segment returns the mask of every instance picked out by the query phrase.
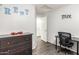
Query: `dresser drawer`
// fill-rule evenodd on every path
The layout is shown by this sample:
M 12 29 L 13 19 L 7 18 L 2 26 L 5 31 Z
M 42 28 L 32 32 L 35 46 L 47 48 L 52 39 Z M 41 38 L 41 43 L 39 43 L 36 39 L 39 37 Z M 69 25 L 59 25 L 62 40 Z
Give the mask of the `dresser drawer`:
M 0 44 L 1 46 L 0 45 L 1 48 L 8 47 L 10 44 L 10 39 L 8 38 L 2 38 L 4 39 L 0 40 Z
M 1 48 L 3 49 L 0 49 L 0 55 L 4 55 L 9 54 L 9 49 L 5 48 Z
M 10 54 L 14 54 L 19 53 L 25 50 L 26 51 L 30 50 L 31 49 L 29 44 L 24 44 L 26 43 L 22 44 L 18 45 L 20 44 L 18 44 L 12 47 L 4 48 L 0 49 L 0 55 L 3 54 L 3 55 Z
M 19 53 L 23 51 L 28 49 L 29 50 L 25 45 L 20 45 L 22 46 L 13 47 L 15 48 L 10 48 L 10 54 L 14 54 Z
M 17 44 L 24 41 L 24 40 L 19 39 L 16 37 L 12 37 L 8 38 L 4 38 L 1 40 L 0 41 L 1 47 L 8 47 L 12 45 Z

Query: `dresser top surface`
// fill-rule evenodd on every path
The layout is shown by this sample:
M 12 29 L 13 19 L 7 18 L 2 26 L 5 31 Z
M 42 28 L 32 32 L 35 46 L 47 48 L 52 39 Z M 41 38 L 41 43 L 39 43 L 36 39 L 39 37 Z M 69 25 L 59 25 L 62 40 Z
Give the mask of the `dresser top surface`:
M 14 35 L 8 34 L 0 35 L 0 38 L 12 37 L 20 36 L 27 35 L 31 35 L 33 33 L 26 32 L 26 33 Z

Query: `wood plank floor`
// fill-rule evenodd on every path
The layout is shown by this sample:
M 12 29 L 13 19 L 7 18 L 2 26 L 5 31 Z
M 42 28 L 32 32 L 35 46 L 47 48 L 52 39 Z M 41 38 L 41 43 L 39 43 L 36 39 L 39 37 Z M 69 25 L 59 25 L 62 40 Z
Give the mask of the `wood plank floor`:
M 55 48 L 55 45 L 51 44 L 52 43 L 45 42 L 41 40 L 39 40 L 38 43 L 37 48 L 32 51 L 32 54 L 35 55 L 65 55 L 65 52 L 59 52 L 59 54 Z M 75 53 L 71 54 L 67 54 L 69 55 L 73 55 Z

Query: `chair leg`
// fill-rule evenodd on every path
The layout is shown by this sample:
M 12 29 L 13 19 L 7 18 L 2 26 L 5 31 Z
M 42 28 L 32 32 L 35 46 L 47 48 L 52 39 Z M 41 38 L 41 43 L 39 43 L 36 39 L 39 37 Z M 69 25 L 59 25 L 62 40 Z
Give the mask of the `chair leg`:
M 58 51 L 57 50 L 58 54 L 61 50 L 61 45 L 60 43 L 60 47 Z
M 65 47 L 65 54 L 66 56 L 66 52 L 67 52 Z

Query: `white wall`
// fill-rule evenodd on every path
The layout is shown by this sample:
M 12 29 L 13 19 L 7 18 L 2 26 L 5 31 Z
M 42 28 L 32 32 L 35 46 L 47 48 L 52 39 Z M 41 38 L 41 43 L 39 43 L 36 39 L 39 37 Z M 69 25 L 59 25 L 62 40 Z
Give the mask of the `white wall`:
M 33 5 L 3 5 L 1 6 L 0 7 L 0 8 L 9 7 L 10 8 L 14 7 L 18 7 L 20 9 L 18 10 L 28 9 L 29 10 L 29 14 L 27 15 L 20 15 L 13 13 L 11 14 L 13 15 L 7 15 L 2 12 L 1 11 L 0 18 L 0 35 L 4 34 L 8 34 L 12 32 L 15 32 L 20 31 L 33 33 L 33 49 L 35 46 L 35 39 L 36 35 L 35 28 L 36 24 L 35 15 L 35 6 Z
M 61 8 L 51 12 L 48 14 L 48 38 L 49 42 L 53 43 L 54 45 L 55 43 L 55 35 L 59 34 L 58 33 L 58 31 L 62 31 L 69 32 L 73 35 L 75 36 L 79 36 L 79 5 L 67 5 L 69 6 L 65 6 Z M 72 18 L 70 19 L 62 19 L 61 15 L 63 15 L 64 14 L 71 14 Z

